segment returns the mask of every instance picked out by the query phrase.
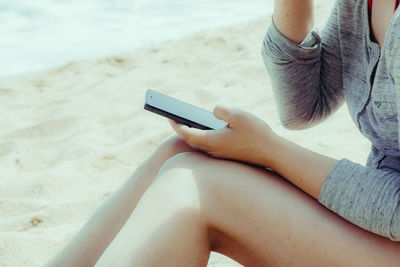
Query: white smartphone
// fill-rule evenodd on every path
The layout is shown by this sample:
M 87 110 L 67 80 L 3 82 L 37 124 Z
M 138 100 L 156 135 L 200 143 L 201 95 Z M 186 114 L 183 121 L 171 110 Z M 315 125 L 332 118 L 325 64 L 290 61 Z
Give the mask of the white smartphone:
M 212 112 L 203 109 L 158 92 L 150 89 L 148 89 L 146 93 L 144 109 L 148 110 L 155 113 L 171 119 L 179 123 L 187 125 L 187 126 L 204 130 L 217 130 L 226 127 L 227 123 L 224 121 L 217 119 Z

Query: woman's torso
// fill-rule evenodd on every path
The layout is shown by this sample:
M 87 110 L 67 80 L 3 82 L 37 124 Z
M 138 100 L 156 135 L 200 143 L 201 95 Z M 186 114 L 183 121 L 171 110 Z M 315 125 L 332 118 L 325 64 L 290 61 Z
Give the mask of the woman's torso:
M 369 22 L 368 5 L 367 1 L 361 0 L 356 1 L 343 1 L 342 8 L 338 10 L 339 26 L 340 51 L 343 64 L 343 84 L 345 97 L 352 119 L 360 130 L 362 134 L 368 138 L 372 144 L 372 151 L 368 160 L 367 165 L 377 168 L 388 168 L 400 171 L 400 154 L 398 136 L 399 133 L 398 128 L 396 94 L 393 80 L 388 76 L 388 60 L 386 51 L 389 45 L 385 41 L 381 52 L 379 45 L 371 40 L 371 35 Z M 393 21 L 400 20 L 398 12 L 393 15 L 392 21 L 387 31 L 386 36 L 394 34 L 393 25 Z

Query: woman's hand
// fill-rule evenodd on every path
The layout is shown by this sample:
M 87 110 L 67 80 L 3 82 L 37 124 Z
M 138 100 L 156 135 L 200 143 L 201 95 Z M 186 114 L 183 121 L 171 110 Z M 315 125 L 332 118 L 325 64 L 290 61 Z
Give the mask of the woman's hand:
M 317 199 L 322 185 L 332 168 L 337 162 L 337 160 L 324 156 L 301 147 L 275 134 L 265 122 L 253 115 L 240 109 L 221 106 L 216 106 L 214 110 L 215 117 L 228 122 L 228 126 L 219 130 L 210 130 L 206 131 L 188 127 L 170 120 L 171 125 L 187 144 L 194 148 L 205 152 L 212 157 L 236 160 L 270 168 L 312 196 Z
M 214 115 L 219 119 L 223 120 L 228 123 L 228 126 L 219 130 L 208 130 L 206 131 L 188 127 L 170 120 L 172 127 L 183 140 L 192 147 L 205 152 L 213 157 L 236 160 L 266 167 L 269 157 L 273 152 L 274 140 L 276 136 L 265 122 L 253 115 L 238 108 L 229 108 L 218 104 L 214 109 Z

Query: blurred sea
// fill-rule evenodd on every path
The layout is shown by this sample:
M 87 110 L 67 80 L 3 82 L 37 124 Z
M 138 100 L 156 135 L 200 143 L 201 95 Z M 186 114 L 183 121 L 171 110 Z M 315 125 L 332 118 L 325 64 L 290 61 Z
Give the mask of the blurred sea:
M 239 23 L 271 14 L 273 6 L 273 0 L 36 0 L 32 1 L 22 0 L 0 0 L 0 77 L 15 75 L 49 69 L 66 63 L 75 60 L 98 57 L 130 51 L 152 44 L 179 38 L 187 34 L 196 32 Z

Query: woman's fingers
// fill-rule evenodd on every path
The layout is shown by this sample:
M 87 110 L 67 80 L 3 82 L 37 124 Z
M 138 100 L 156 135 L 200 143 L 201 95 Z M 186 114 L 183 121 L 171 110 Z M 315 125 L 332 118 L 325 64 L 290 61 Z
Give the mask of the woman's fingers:
M 239 108 L 228 107 L 228 106 L 217 104 L 214 109 L 214 113 L 215 117 L 228 123 L 228 127 L 230 128 L 239 126 L 242 122 L 247 120 L 249 116 L 249 114 L 243 110 Z
M 194 128 L 191 128 L 185 125 L 176 122 L 172 120 L 169 120 L 170 123 L 172 127 L 179 136 L 188 144 L 193 147 L 197 149 L 204 150 L 208 147 L 209 143 L 208 140 L 212 130 L 210 130 L 206 131 Z
M 228 123 L 228 125 L 232 124 L 234 119 L 234 117 L 232 113 L 232 109 L 224 105 L 219 104 L 217 105 L 216 105 L 213 111 L 215 117 Z

